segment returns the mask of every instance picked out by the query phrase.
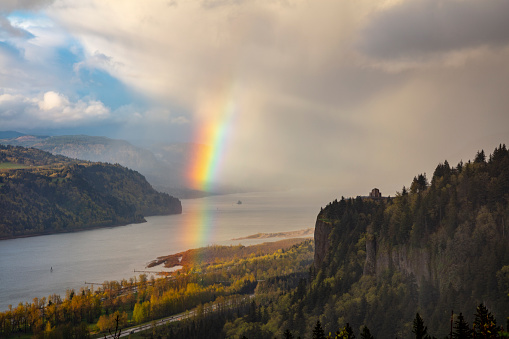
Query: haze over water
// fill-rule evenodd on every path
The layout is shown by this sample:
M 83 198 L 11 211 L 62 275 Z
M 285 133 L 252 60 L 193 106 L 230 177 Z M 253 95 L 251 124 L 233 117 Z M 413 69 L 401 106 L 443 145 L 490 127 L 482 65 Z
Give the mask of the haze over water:
M 178 215 L 146 217 L 147 223 L 79 232 L 0 241 L 0 311 L 7 310 L 9 303 L 15 307 L 20 302 L 31 302 L 34 297 L 43 298 L 55 293 L 65 297 L 66 290 L 71 288 L 77 291 L 87 282 L 101 283 L 107 280 L 119 280 L 139 275 L 133 270 L 145 270 L 146 264 L 157 257 L 212 244 L 224 245 L 241 243 L 245 245 L 282 239 L 280 238 L 270 239 L 233 241 L 232 239 L 262 232 L 290 231 L 313 227 L 319 210 L 331 200 L 330 194 L 289 191 L 268 193 L 249 193 L 218 196 L 182 201 L 184 214 Z M 192 234 L 199 229 L 195 223 L 207 223 L 201 228 L 207 230 L 206 238 L 201 234 Z M 162 269 L 157 267 L 151 271 L 159 271 Z M 242 201 L 241 205 L 236 204 L 238 200 Z

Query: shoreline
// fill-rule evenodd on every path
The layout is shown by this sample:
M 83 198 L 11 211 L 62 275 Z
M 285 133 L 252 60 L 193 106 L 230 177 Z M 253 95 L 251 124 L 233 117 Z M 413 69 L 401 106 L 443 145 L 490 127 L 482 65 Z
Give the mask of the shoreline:
M 2 266 L 9 274 L 1 291 L 8 294 L 0 295 L 3 302 L 16 304 L 20 301 L 29 301 L 34 297 L 46 296 L 54 293 L 65 295 L 66 289 L 73 288 L 79 291 L 85 281 L 99 282 L 134 277 L 141 273 L 133 271 L 144 270 L 150 261 L 160 256 L 177 253 L 198 247 L 188 238 L 184 230 L 191 230 L 189 223 L 200 221 L 194 217 L 211 206 L 220 208 L 221 225 L 231 236 L 213 236 L 207 242 L 211 244 L 230 246 L 255 244 L 282 239 L 252 239 L 237 241 L 231 239 L 256 233 L 304 229 L 314 224 L 315 218 L 309 217 L 313 212 L 306 200 L 298 200 L 286 199 L 289 194 L 255 193 L 221 195 L 197 199 L 182 199 L 183 214 L 146 216 L 147 224 L 133 223 L 128 227 L 119 228 L 126 225 L 110 225 L 84 229 L 79 231 L 93 231 L 86 233 L 74 233 L 51 237 L 39 237 L 41 233 L 7 238 L 20 240 L 0 242 L 0 246 L 8 254 L 17 254 Z M 253 217 L 254 222 L 246 226 L 238 227 L 240 217 Z M 223 209 L 241 210 L 243 214 L 222 213 Z M 16 259 L 24 267 L 22 273 L 12 264 Z M 166 271 L 167 269 L 159 265 L 146 271 Z M 241 209 L 231 204 L 240 199 L 244 202 Z M 29 245 L 38 250 L 23 251 L 21 247 Z M 111 257 L 121 256 L 122 266 Z M 269 217 L 264 211 L 278 209 Z M 57 268 L 51 276 L 49 272 L 51 265 L 55 269 L 56 264 Z M 65 270 L 59 270 L 58 262 L 65 266 Z M 260 205 L 255 209 L 249 208 L 255 204 Z M 16 281 L 23 281 L 18 286 Z M 269 228 L 268 224 L 275 225 Z
M 230 239 L 234 241 L 241 240 L 263 239 L 278 238 L 297 238 L 309 236 L 314 236 L 314 228 L 309 228 L 300 230 L 293 231 L 289 231 L 269 233 L 258 233 L 243 237 L 236 238 Z
M 183 213 L 181 212 L 179 213 L 158 214 L 154 214 L 143 216 L 143 220 L 136 222 L 136 221 L 124 223 L 115 224 L 98 226 L 94 226 L 82 228 L 79 228 L 71 230 L 67 230 L 52 232 L 43 232 L 31 234 L 27 234 L 7 237 L 0 237 L 0 241 L 27 238 L 42 236 L 52 235 L 73 233 L 89 231 L 107 228 L 113 228 L 131 225 L 134 224 L 142 224 L 147 222 L 146 217 L 161 216 L 178 215 Z
M 133 275 L 110 280 L 119 282 L 123 279 L 136 278 L 138 274 L 152 274 L 157 277 L 170 277 L 174 275 L 183 273 L 185 274 L 189 273 L 189 268 L 195 265 L 201 265 L 208 267 L 218 261 L 229 261 L 235 258 L 239 260 L 248 258 L 251 253 L 259 254 L 263 252 L 264 255 L 272 254 L 282 249 L 284 251 L 293 246 L 306 241 L 313 241 L 313 238 L 291 238 L 265 242 L 260 244 L 246 245 L 213 245 L 191 249 L 176 253 L 166 256 L 162 256 L 146 264 L 144 269 L 140 270 L 134 269 Z M 168 265 L 163 261 L 151 266 L 150 264 L 156 261 L 162 260 L 168 258 L 173 258 L 172 265 Z M 80 284 L 80 288 L 88 288 L 92 285 L 101 284 L 86 282 Z M 230 252 L 226 256 L 222 256 L 216 249 L 222 249 Z M 160 269 L 158 271 L 150 271 L 145 269 Z M 54 292 L 62 297 L 66 294 Z M 68 287 L 77 291 L 78 287 Z M 46 296 L 42 295 L 36 297 L 41 298 Z M 156 267 L 162 264 L 164 267 Z M 25 300 L 25 302 L 30 302 L 30 300 Z M 8 309 L 2 311 L 0 307 L 0 313 Z M 19 299 L 18 302 L 23 302 Z
M 165 268 L 171 268 L 181 266 L 180 270 L 186 270 L 196 264 L 207 265 L 211 265 L 218 261 L 226 261 L 235 258 L 239 259 L 248 257 L 252 254 L 271 254 L 281 249 L 287 249 L 297 244 L 313 239 L 309 237 L 294 237 L 275 241 L 271 241 L 245 246 L 240 244 L 227 246 L 223 245 L 215 245 L 196 248 L 164 256 L 158 257 L 147 264 L 145 268 L 153 268 L 161 265 Z

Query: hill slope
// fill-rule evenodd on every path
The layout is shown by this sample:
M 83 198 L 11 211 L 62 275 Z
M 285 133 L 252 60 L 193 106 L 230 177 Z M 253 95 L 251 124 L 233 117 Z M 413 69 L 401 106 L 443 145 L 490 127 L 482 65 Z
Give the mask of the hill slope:
M 486 159 L 484 152 L 478 152 L 474 161 L 452 167 L 446 162 L 437 166 L 430 183 L 424 173 L 416 176 L 408 189 L 404 187 L 394 198 L 371 197 L 343 198 L 331 202 L 319 212 L 316 222 L 314 263 L 310 268 L 309 280 L 302 279 L 294 289 L 282 278 L 257 289 L 257 302 L 253 316 L 239 318 L 225 325 L 223 330 L 238 337 L 259 338 L 289 337 L 324 338 L 327 333 L 339 333 L 335 338 L 352 338 L 352 332 L 358 338 L 427 338 L 413 333 L 414 328 L 420 328 L 420 334 L 427 326 L 427 335 L 438 338 L 449 337 L 451 329 L 451 310 L 457 323 L 462 312 L 467 329 L 472 329 L 475 319 L 475 338 L 494 338 L 499 336 L 484 336 L 479 333 L 487 328 L 495 334 L 501 325 L 506 328 L 509 311 L 509 152 L 502 144 Z M 473 337 L 469 334 L 458 338 Z
M 174 144 L 171 152 L 159 145 L 152 150 L 135 146 L 124 140 L 112 139 L 105 137 L 82 135 L 52 136 L 53 137 L 28 135 L 16 132 L 0 132 L 0 143 L 16 146 L 32 147 L 58 155 L 62 155 L 72 158 L 100 162 L 117 163 L 142 173 L 152 185 L 160 191 L 181 197 L 188 198 L 209 195 L 205 192 L 195 191 L 187 187 L 185 176 L 186 163 L 189 152 L 187 145 Z
M 448 333 L 451 310 L 467 314 L 465 318 L 472 324 L 471 312 L 482 302 L 502 318 L 509 315 L 509 181 L 509 151 L 501 144 L 487 160 L 483 152 L 479 152 L 474 161 L 452 167 L 446 162 L 437 166 L 429 184 L 424 173 L 415 177 L 409 189 L 404 188 L 394 199 L 342 199 L 329 204 L 318 214 L 315 231 L 314 291 L 307 296 L 312 312 L 319 312 L 327 327 L 337 327 L 349 321 L 355 330 L 366 324 L 376 337 L 407 336 L 411 331 L 412 321 L 417 311 L 423 316 L 432 334 L 441 337 Z
M 0 238 L 4 238 L 71 231 L 101 226 L 110 226 L 144 221 L 144 216 L 150 215 L 182 213 L 181 204 L 178 199 L 154 190 L 141 174 L 121 166 L 72 160 L 63 156 L 55 156 L 39 150 L 0 145 Z

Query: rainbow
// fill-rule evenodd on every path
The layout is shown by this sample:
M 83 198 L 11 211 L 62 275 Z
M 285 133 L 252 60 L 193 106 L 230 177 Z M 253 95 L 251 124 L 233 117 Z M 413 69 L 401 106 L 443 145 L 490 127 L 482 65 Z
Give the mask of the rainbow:
M 207 192 L 211 192 L 214 188 L 214 181 L 217 180 L 226 151 L 227 142 L 232 131 L 233 121 L 237 111 L 236 106 L 230 95 L 228 99 L 219 104 L 211 105 L 207 105 L 202 110 L 202 115 L 205 115 L 205 120 L 198 128 L 194 139 L 196 142 L 192 155 L 188 170 L 188 183 L 190 187 Z
M 227 152 L 227 147 L 232 135 L 232 130 L 237 112 L 237 107 L 230 87 L 229 90 L 202 104 L 201 108 L 197 113 L 202 121 L 196 131 L 194 138 L 195 144 L 187 170 L 188 184 L 191 188 L 207 192 L 213 192 L 221 173 L 221 168 Z M 193 209 L 185 218 L 185 224 L 186 242 L 190 248 L 198 247 L 207 245 L 211 238 L 216 227 L 217 213 L 217 208 L 210 205 L 208 198 L 197 200 Z

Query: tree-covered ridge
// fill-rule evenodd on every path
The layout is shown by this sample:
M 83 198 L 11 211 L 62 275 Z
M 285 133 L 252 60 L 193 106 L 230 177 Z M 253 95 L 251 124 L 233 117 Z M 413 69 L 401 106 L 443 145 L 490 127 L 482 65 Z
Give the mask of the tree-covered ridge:
M 487 158 L 482 151 L 477 153 L 474 161 L 452 167 L 446 162 L 438 165 L 429 183 L 424 173 L 416 176 L 409 189 L 405 188 L 393 198 L 380 199 L 356 198 L 335 200 L 320 211 L 317 218 L 315 234 L 315 263 L 310 269 L 310 280 L 299 283 L 297 287 L 279 295 L 261 294 L 257 296 L 259 309 L 268 309 L 267 314 L 253 317 L 244 316 L 226 323 L 223 331 L 235 338 L 310 338 L 352 338 L 356 335 L 362 338 L 415 338 L 450 337 L 452 319 L 454 323 L 452 334 L 453 338 L 492 338 L 507 337 L 507 332 L 500 331 L 509 313 L 509 243 L 506 226 L 509 215 L 509 155 L 505 146 L 501 145 Z M 269 289 L 277 289 L 278 283 L 274 283 Z
M 33 148 L 27 148 L 19 146 L 13 146 L 7 145 L 7 146 L 0 144 L 0 164 L 5 163 L 10 163 L 27 166 L 59 166 L 75 162 L 75 160 L 59 155 L 55 155 Z
M 348 321 L 357 332 L 365 324 L 376 337 L 401 336 L 409 331 L 413 316 L 418 311 L 429 323 L 429 332 L 441 336 L 446 334 L 450 325 L 444 315 L 452 310 L 459 312 L 471 309 L 483 301 L 497 314 L 509 316 L 509 239 L 507 223 L 509 216 L 509 153 L 505 145 L 499 145 L 488 158 L 483 151 L 477 153 L 474 161 L 452 167 L 446 161 L 438 165 L 429 183 L 424 173 L 416 176 L 408 189 L 404 187 L 393 199 L 379 200 L 357 198 L 336 200 L 325 207 L 318 215 L 317 228 L 326 234 L 322 242 L 330 242 L 315 268 L 315 278 L 299 307 L 305 307 L 308 313 L 319 318 L 325 328 L 334 328 Z M 466 319 L 472 324 L 471 315 L 465 315 Z M 321 240 L 315 238 L 317 250 Z M 314 323 L 307 323 L 308 331 Z
M 53 233 L 79 230 L 93 227 L 117 225 L 144 221 L 144 216 L 148 215 L 181 213 L 181 205 L 178 199 L 154 190 L 139 173 L 118 165 L 114 165 L 73 160 L 62 156 L 54 156 L 49 153 L 35 149 L 0 145 L 0 164 L 19 164 L 20 168 L 10 169 L 6 167 L 0 168 L 0 238 Z

